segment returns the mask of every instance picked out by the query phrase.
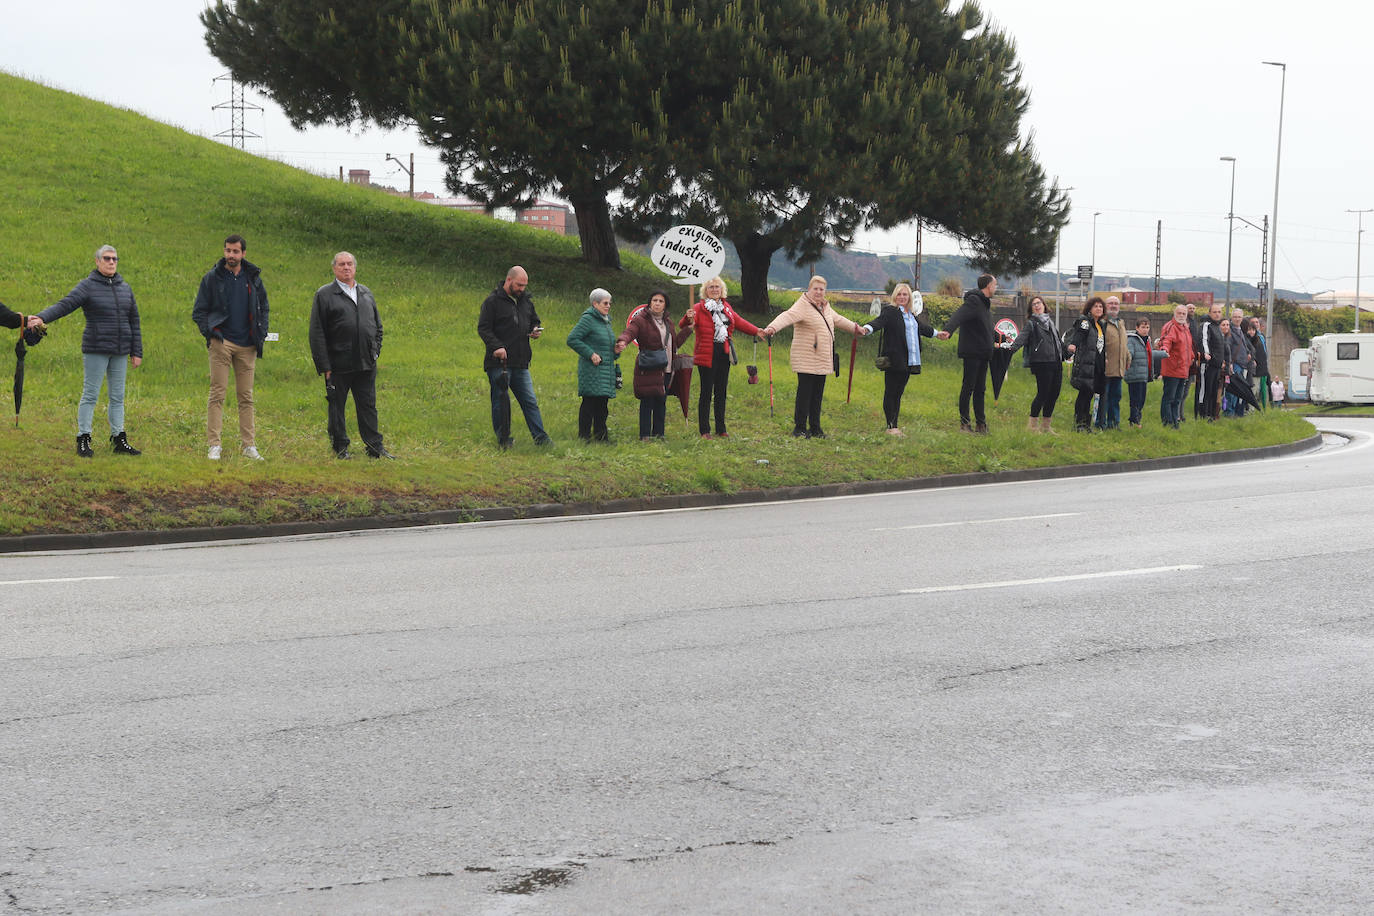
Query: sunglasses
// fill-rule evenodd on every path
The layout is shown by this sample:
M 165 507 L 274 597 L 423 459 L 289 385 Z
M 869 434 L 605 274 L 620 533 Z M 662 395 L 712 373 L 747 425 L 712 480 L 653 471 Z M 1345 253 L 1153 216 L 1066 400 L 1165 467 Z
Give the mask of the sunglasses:
M 101 258 L 102 261 L 107 261 L 116 262 L 120 259 L 116 256 L 110 256 L 102 255 Z

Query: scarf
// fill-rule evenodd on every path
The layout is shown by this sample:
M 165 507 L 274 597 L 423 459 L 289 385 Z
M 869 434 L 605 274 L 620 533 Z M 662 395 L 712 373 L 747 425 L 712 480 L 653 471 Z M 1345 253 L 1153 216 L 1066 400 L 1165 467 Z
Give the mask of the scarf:
M 705 300 L 703 304 L 713 320 L 714 326 L 714 342 L 721 343 L 726 341 L 729 335 L 729 322 L 724 310 L 725 306 L 723 301 L 715 299 Z

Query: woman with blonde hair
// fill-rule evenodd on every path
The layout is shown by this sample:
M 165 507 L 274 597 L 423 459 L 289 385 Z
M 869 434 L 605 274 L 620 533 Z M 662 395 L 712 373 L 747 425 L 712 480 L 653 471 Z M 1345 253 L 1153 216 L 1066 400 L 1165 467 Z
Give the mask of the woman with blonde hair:
M 807 290 L 791 308 L 779 315 L 762 330 L 763 336 L 770 338 L 783 327 L 794 326 L 793 338 L 789 356 L 790 364 L 799 379 L 794 410 L 794 428 L 792 435 L 799 438 L 826 438 L 819 421 L 826 378 L 832 371 L 838 376 L 838 356 L 835 351 L 835 331 L 837 327 L 856 336 L 864 336 L 864 329 L 838 313 L 830 306 L 826 297 L 827 282 L 823 276 L 812 276 Z
M 697 368 L 700 387 L 698 402 L 699 433 L 704 438 L 710 438 L 711 429 L 709 421 L 714 399 L 715 435 L 720 438 L 726 438 L 725 403 L 731 364 L 737 361 L 731 341 L 732 331 L 737 328 L 755 338 L 761 333 L 756 326 L 737 315 L 726 300 L 727 290 L 724 282 L 719 276 L 706 281 L 702 288 L 702 299 L 691 306 L 679 323 L 679 329 L 692 329 L 696 335 L 693 362 Z
M 918 292 L 914 292 L 908 283 L 899 283 L 891 291 L 889 304 L 885 305 L 875 319 L 863 327 L 865 332 L 881 331 L 878 364 L 884 375 L 883 410 L 889 434 L 899 436 L 903 434 L 897 423 L 903 394 L 909 378 L 921 372 L 921 360 L 920 337 L 935 337 L 934 328 L 918 317 L 923 312 L 923 302 Z

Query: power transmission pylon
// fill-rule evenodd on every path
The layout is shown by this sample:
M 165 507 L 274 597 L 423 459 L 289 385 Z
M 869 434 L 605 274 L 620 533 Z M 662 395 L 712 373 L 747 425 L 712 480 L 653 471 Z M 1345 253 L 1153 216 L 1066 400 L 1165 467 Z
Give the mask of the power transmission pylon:
M 261 139 L 260 134 L 245 130 L 244 117 L 245 110 L 263 111 L 262 107 L 255 104 L 244 102 L 244 87 L 242 83 L 235 81 L 231 73 L 227 73 L 213 79 L 213 84 L 226 79 L 230 86 L 230 98 L 226 101 L 212 106 L 212 110 L 229 109 L 231 116 L 231 125 L 229 130 L 220 132 L 214 135 L 215 138 L 229 137 L 231 146 L 244 149 L 245 138 Z

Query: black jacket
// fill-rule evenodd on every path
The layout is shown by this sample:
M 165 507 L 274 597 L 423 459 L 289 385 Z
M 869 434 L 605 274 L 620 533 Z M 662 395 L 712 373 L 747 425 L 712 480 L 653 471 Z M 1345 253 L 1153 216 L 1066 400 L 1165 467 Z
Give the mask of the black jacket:
M 1225 336 L 1220 331 L 1219 322 L 1213 322 L 1209 318 L 1200 324 L 1199 333 L 1198 352 L 1200 361 L 1215 366 L 1219 366 L 1228 361 L 1228 342 Z
M 315 366 L 318 373 L 362 371 L 374 369 L 382 348 L 383 328 L 375 300 L 369 289 L 361 284 L 356 285 L 357 299 L 356 303 L 341 290 L 337 281 L 332 281 L 318 289 L 314 297 L 309 326 L 309 341 Z
M 1051 319 L 1045 317 L 1043 321 L 1034 317 L 1028 317 L 1025 329 L 1011 348 L 1011 352 L 1024 348 L 1023 363 L 1026 367 L 1036 363 L 1054 363 L 1063 361 L 1061 341 Z
M 914 375 L 921 371 L 920 365 L 910 366 L 905 324 L 901 308 L 891 305 L 884 305 L 878 316 L 869 323 L 873 330 L 882 332 L 879 354 L 890 358 L 890 367 L 888 371 L 909 371 Z M 933 337 L 935 332 L 932 326 L 923 321 L 920 316 L 916 316 L 918 337 Z
M 1266 345 L 1259 334 L 1252 336 L 1247 335 L 1247 341 L 1251 346 L 1255 362 L 1254 375 L 1258 377 L 1269 377 L 1268 357 Z
M 1101 392 L 1105 369 L 1105 353 L 1098 349 L 1099 334 L 1098 323 L 1087 316 L 1081 316 L 1075 319 L 1066 337 L 1066 343 L 1075 346 L 1069 384 L 1077 390 Z
M 965 294 L 963 303 L 951 316 L 942 330 L 950 333 L 959 332 L 957 355 L 961 358 L 991 359 L 994 347 L 994 330 L 990 299 L 979 290 L 974 289 Z
M 0 303 L 0 326 L 16 329 L 20 327 L 23 316 L 11 310 L 2 303 Z
M 507 293 L 502 283 L 483 302 L 480 309 L 477 330 L 485 345 L 484 370 L 501 369 L 503 364 L 492 355 L 496 349 L 505 348 L 507 354 L 505 366 L 514 369 L 528 369 L 532 358 L 529 333 L 541 323 L 527 289 L 516 298 Z
M 38 313 L 42 322 L 49 323 L 65 316 L 79 308 L 85 312 L 86 323 L 81 345 L 83 353 L 134 356 L 141 358 L 143 354 L 139 314 L 133 291 L 118 272 L 108 278 L 94 268 L 89 275 L 59 301 Z
M 1230 362 L 1237 368 L 1250 372 L 1253 366 L 1254 359 L 1251 341 L 1247 334 L 1241 329 L 1233 326 L 1229 333 L 1229 348 Z
M 222 257 L 215 266 L 203 277 L 198 290 L 191 317 L 206 340 L 207 347 L 215 332 L 229 319 L 227 284 L 240 279 L 226 269 L 225 261 Z M 249 287 L 250 333 L 260 358 L 263 353 L 263 345 L 269 326 L 269 306 L 268 297 L 260 277 L 260 269 L 245 259 L 241 263 L 240 276 L 245 277 Z

